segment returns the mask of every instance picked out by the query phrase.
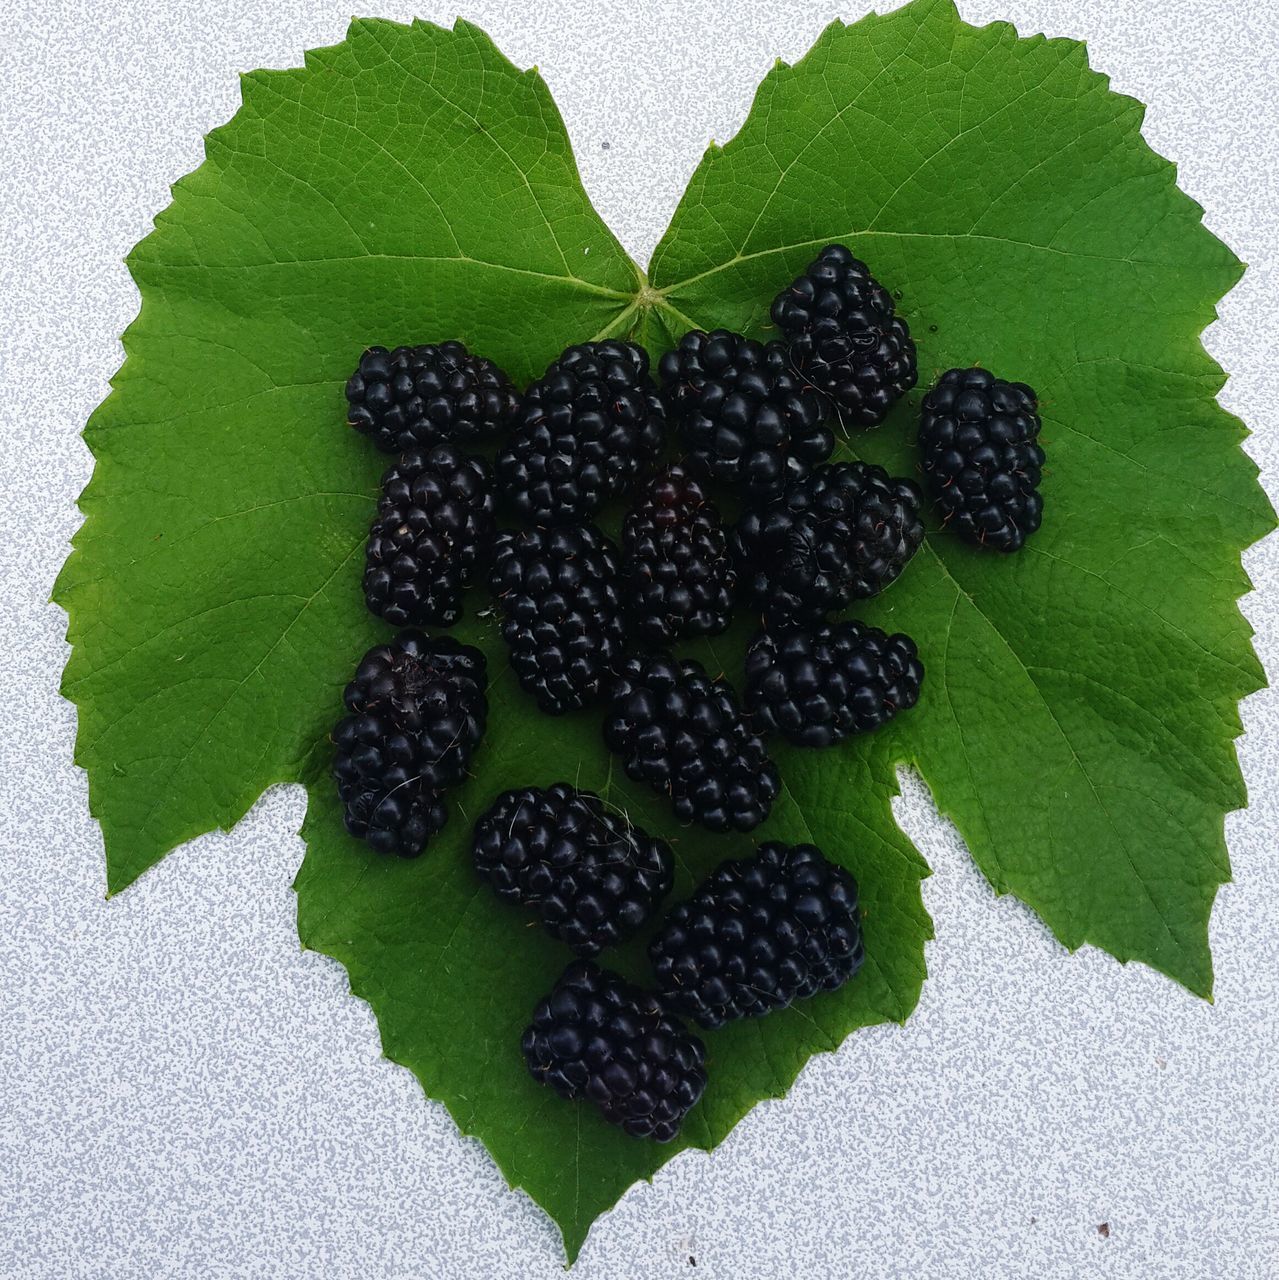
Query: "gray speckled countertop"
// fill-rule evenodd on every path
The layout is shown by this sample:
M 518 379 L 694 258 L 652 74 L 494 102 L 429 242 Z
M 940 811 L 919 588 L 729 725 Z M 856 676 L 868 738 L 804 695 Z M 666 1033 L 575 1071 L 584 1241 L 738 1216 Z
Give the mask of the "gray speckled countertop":
M 323 0 L 249 4 L 9 0 L 0 39 L 0 171 L 4 176 L 0 357 L 5 422 L 0 444 L 0 1062 L 0 1277 L 551 1277 L 562 1274 L 555 1230 L 402 1070 L 380 1059 L 375 1024 L 336 964 L 298 949 L 290 881 L 302 856 L 299 791 L 272 790 L 233 833 L 196 840 L 107 905 L 98 830 L 87 814 L 85 778 L 72 766 L 73 712 L 57 697 L 64 619 L 45 599 L 78 519 L 73 502 L 91 467 L 77 432 L 119 362 L 118 336 L 138 304 L 121 259 L 167 201 L 167 184 L 200 162 L 202 135 L 238 106 L 237 71 L 297 63 L 302 49 L 340 40 L 349 8 Z M 993 897 L 919 784 L 909 779 L 898 814 L 936 871 L 923 890 L 937 927 L 921 1007 L 906 1028 L 875 1028 L 809 1065 L 787 1100 L 760 1106 L 712 1156 L 682 1155 L 598 1224 L 575 1274 L 593 1277 L 1228 1277 L 1279 1277 L 1279 871 L 1275 864 L 1279 696 L 1263 692 L 1245 704 L 1241 752 L 1253 804 L 1227 821 L 1236 882 L 1222 890 L 1211 929 L 1218 973 L 1216 1005 L 1092 950 L 1069 958 L 1025 908 Z M 1150 106 L 1146 134 L 1252 269 L 1207 337 L 1232 377 L 1222 399 L 1257 431 L 1249 447 L 1278 494 L 1279 123 L 1272 101 L 1279 23 L 1266 0 L 962 0 L 968 19 L 1012 18 L 1021 29 L 1087 38 L 1095 65 Z M 633 254 L 647 257 L 708 138 L 732 135 L 771 59 L 801 55 L 836 10 L 814 3 L 640 0 L 631 6 L 466 0 L 466 7 L 517 63 L 540 65 L 566 118 L 590 195 Z M 1257 591 L 1243 602 L 1271 677 L 1279 675 L 1279 540 L 1247 556 Z M 424 2 L 418 15 L 449 20 L 452 8 Z

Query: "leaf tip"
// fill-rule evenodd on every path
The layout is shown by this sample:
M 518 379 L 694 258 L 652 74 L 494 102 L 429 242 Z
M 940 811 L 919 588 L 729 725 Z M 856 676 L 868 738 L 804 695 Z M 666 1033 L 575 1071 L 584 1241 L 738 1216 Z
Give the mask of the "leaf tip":
M 963 19 L 954 0 L 913 0 L 898 12 L 903 15 L 916 16 L 921 26 L 929 22 L 963 23 Z

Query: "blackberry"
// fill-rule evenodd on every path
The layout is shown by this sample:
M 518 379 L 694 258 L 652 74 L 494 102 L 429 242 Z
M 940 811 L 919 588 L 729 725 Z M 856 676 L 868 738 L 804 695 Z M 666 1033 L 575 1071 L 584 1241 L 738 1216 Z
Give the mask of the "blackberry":
M 511 665 L 521 686 L 536 697 L 539 708 L 553 716 L 581 706 L 597 697 L 614 660 L 620 655 L 625 637 L 620 588 L 620 558 L 616 546 L 593 525 L 570 525 L 497 534 L 490 583 L 502 617 L 501 632 L 510 652 Z
M 727 538 L 716 506 L 708 500 L 699 484 L 682 467 L 674 466 L 652 480 L 638 506 L 625 517 L 622 530 L 622 570 L 624 595 L 633 632 L 648 645 L 666 646 L 685 636 L 719 634 L 728 628 L 737 576 L 727 552 Z
M 461 616 L 461 596 L 488 554 L 494 526 L 488 467 L 481 461 L 469 458 L 451 445 L 437 445 L 428 452 L 410 452 L 382 476 L 382 495 L 368 541 L 363 586 L 369 610 L 396 626 L 429 624 L 449 627 Z
M 630 1135 L 665 1142 L 675 1137 L 687 1112 L 698 1102 L 706 1086 L 704 1044 L 664 1009 L 656 996 L 591 963 L 579 961 L 567 967 L 549 995 L 538 1003 L 522 1039 L 522 1053 L 531 1076 L 568 1100 L 590 1099 L 607 1119 Z
M 970 542 L 1001 552 L 1016 552 L 1041 525 L 1043 502 L 1038 490 L 1045 455 L 1037 442 L 1041 427 L 1036 394 L 1027 384 L 1006 382 L 979 368 L 947 371 L 923 400 L 919 441 L 927 485 L 945 523 Z
M 449 637 L 431 638 L 412 630 L 400 632 L 392 642 L 368 650 L 343 694 L 348 714 L 331 734 L 336 747 L 334 767 L 347 830 L 381 852 L 414 858 L 448 819 L 442 793 L 462 781 L 484 731 L 487 712 L 485 659 L 482 653 Z
M 755 857 L 724 861 L 687 901 L 674 906 L 648 948 L 659 991 L 670 1008 L 712 1029 L 734 1019 L 757 1016 L 842 985 L 856 973 L 864 959 L 856 882 L 845 869 L 828 861 L 814 845 L 761 844 Z
M 787 481 L 803 475 L 831 455 L 835 438 L 824 422 L 828 406 L 823 396 L 797 370 L 783 342 L 762 343 L 722 330 L 710 332 L 694 331 L 685 334 L 677 348 L 664 355 L 659 365 L 665 401 L 682 438 L 690 465 L 704 477 L 733 487 L 752 499 L 778 494 Z
M 641 830 L 607 808 L 601 797 L 561 782 L 549 788 L 511 790 L 501 794 L 475 827 L 473 857 L 477 871 L 492 884 L 500 898 L 532 908 L 548 931 L 584 957 L 629 937 L 646 921 L 673 886 L 673 858 L 669 845 Z
M 924 672 L 914 643 L 905 634 L 888 635 L 880 629 L 850 619 L 812 629 L 794 628 L 758 634 L 747 649 L 745 703 L 756 726 L 766 732 L 778 732 L 800 747 L 826 747 L 842 741 L 851 734 L 872 731 L 917 702 Z
M 519 396 L 504 372 L 489 360 L 471 354 L 461 342 L 449 341 L 435 344 L 389 349 L 377 345 L 367 349 L 346 386 L 349 425 L 371 438 L 377 447 L 390 454 L 443 443 L 475 444 L 503 434 L 513 422 L 519 407 Z
M 630 656 L 619 665 L 604 726 L 607 746 L 623 758 L 626 775 L 671 796 L 676 814 L 682 821 L 695 821 L 713 831 L 751 830 L 765 820 L 781 786 L 776 766 L 767 757 L 762 739 L 746 723 L 731 686 L 723 678 L 711 680 L 700 663 L 692 659 L 676 660 L 668 654 Z
M 507 445 L 497 456 L 496 473 L 499 485 L 522 519 L 538 524 L 571 521 L 590 517 L 606 499 L 622 494 L 639 474 L 654 463 L 663 444 L 664 411 L 651 376 L 647 351 L 633 343 L 613 340 L 570 346 L 527 391 L 520 418 Z
M 732 553 L 739 568 L 741 594 L 747 603 L 762 612 L 768 626 L 817 621 L 855 600 L 875 596 L 895 580 L 923 541 L 924 527 L 919 513 L 923 497 L 910 480 L 890 478 L 883 469 L 869 464 L 843 462 L 819 466 L 810 475 L 788 486 L 781 498 L 743 514 L 731 536 Z
M 896 315 L 892 297 L 872 276 L 868 267 L 841 244 L 825 247 L 803 274 L 775 298 L 770 314 L 787 339 L 792 356 L 812 381 L 835 401 L 848 424 L 870 428 L 882 422 L 894 402 L 917 383 L 916 349 L 904 319 Z

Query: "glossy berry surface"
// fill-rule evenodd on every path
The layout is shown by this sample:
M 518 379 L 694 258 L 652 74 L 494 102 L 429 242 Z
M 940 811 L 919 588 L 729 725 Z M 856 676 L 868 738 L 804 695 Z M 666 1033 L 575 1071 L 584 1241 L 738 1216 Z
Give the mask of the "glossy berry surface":
M 377 345 L 366 350 L 345 388 L 349 424 L 387 453 L 401 453 L 445 443 L 472 445 L 497 438 L 512 426 L 519 408 L 519 396 L 506 374 L 491 361 L 471 354 L 461 342 L 451 341 L 435 344 L 389 349 Z
M 949 369 L 923 400 L 919 441 L 922 466 L 930 493 L 946 526 L 976 545 L 1001 552 L 1016 552 L 1041 525 L 1043 504 L 1039 489 L 1045 455 L 1037 440 L 1041 429 L 1036 393 L 1025 384 L 1002 381 L 984 369 Z
M 669 646 L 682 637 L 719 634 L 729 626 L 737 576 L 728 553 L 727 538 L 717 507 L 707 499 L 699 483 L 680 466 L 668 468 L 648 484 L 638 505 L 625 517 L 621 537 L 623 590 L 631 632 L 651 647 Z
M 589 1099 L 607 1119 L 631 1136 L 665 1142 L 675 1138 L 686 1114 L 699 1100 L 706 1086 L 703 1043 L 664 1009 L 656 996 L 591 963 L 578 961 L 565 970 L 549 996 L 539 1002 L 522 1039 L 522 1053 L 531 1076 L 568 1100 Z
M 448 818 L 442 795 L 465 779 L 473 754 L 483 735 L 487 718 L 486 665 L 482 652 L 448 637 L 429 637 L 412 630 L 400 632 L 393 642 L 369 649 L 343 693 L 348 715 L 333 729 L 335 775 L 347 830 L 380 852 L 416 857 Z
M 781 786 L 776 766 L 768 759 L 762 740 L 747 723 L 731 686 L 724 679 L 711 679 L 698 661 L 661 654 L 628 656 L 620 665 L 612 688 L 604 730 L 605 743 L 622 758 L 627 776 L 671 797 L 676 815 L 684 822 L 697 822 L 713 831 L 749 831 L 766 819 Z
M 914 642 L 902 634 L 891 635 L 859 621 L 847 620 L 832 624 L 759 633 L 747 648 L 744 701 L 754 724 L 765 733 L 779 733 L 800 747 L 828 747 L 854 734 L 873 731 L 917 702 L 924 673 Z
M 822 992 L 838 989 L 858 971 L 864 958 L 856 882 L 845 869 L 827 860 L 814 845 L 761 844 L 756 857 L 724 861 L 688 900 L 673 907 L 650 946 L 650 956 L 659 991 L 670 1008 L 710 1029 L 739 1018 L 759 1016 Z
M 917 383 L 916 348 L 904 319 L 896 315 L 893 299 L 871 274 L 867 266 L 842 245 L 827 246 L 799 277 L 775 298 L 770 314 L 784 335 L 797 366 L 839 406 L 841 419 L 847 426 L 872 427 L 882 422 L 896 400 Z
M 844 462 L 824 465 L 789 486 L 780 499 L 745 512 L 733 531 L 731 542 L 743 602 L 763 616 L 770 627 L 796 622 L 816 622 L 856 600 L 873 597 L 895 581 L 923 541 L 924 528 L 920 515 L 923 495 L 912 481 L 890 477 L 883 469 L 869 464 Z
M 450 445 L 439 445 L 428 451 L 411 451 L 383 475 L 381 496 L 367 545 L 363 585 L 367 608 L 394 626 L 421 625 L 450 626 L 461 617 L 461 597 L 487 559 L 494 530 L 493 506 L 487 465 Z
M 546 788 L 528 788 L 503 792 L 476 825 L 473 846 L 474 866 L 502 899 L 530 908 L 549 932 L 584 957 L 628 938 L 643 925 L 673 886 L 673 857 L 668 844 L 631 825 L 620 812 L 609 809 L 598 795 L 562 783 Z
M 523 520 L 537 524 L 577 521 L 590 518 L 606 500 L 624 493 L 638 477 L 654 465 L 663 443 L 665 413 L 649 371 L 649 354 L 635 343 L 612 340 L 570 346 L 526 392 L 519 421 L 507 444 L 497 456 L 495 468 L 499 488 Z
M 511 666 L 521 686 L 536 698 L 539 708 L 551 715 L 578 708 L 598 697 L 614 663 L 623 650 L 625 631 L 620 585 L 620 556 L 616 545 L 592 525 L 566 525 L 497 534 L 489 583 L 501 616 L 501 631 L 510 653 Z
M 663 395 L 685 451 L 688 463 L 701 477 L 730 486 L 750 499 L 777 495 L 788 481 L 803 475 L 831 455 L 835 439 L 825 420 L 829 407 L 825 399 L 797 369 L 785 345 L 776 341 L 764 344 L 724 330 L 689 332 L 660 362 Z

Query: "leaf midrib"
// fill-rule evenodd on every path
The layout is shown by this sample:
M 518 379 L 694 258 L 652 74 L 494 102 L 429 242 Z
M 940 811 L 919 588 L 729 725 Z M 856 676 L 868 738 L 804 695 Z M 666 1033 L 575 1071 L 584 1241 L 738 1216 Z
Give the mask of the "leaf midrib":
M 987 242 L 1052 254 L 1078 260 L 1161 268 L 1170 271 L 1178 270 L 1178 265 L 1161 259 L 1148 259 L 1131 256 L 1101 254 L 974 232 L 899 232 L 862 228 L 791 242 L 773 248 L 738 254 L 710 268 L 667 285 L 656 287 L 662 295 L 679 294 L 690 286 L 749 261 L 787 255 L 801 249 L 814 250 L 834 242 L 856 241 L 872 236 L 892 240 L 908 240 L 912 239 Z

